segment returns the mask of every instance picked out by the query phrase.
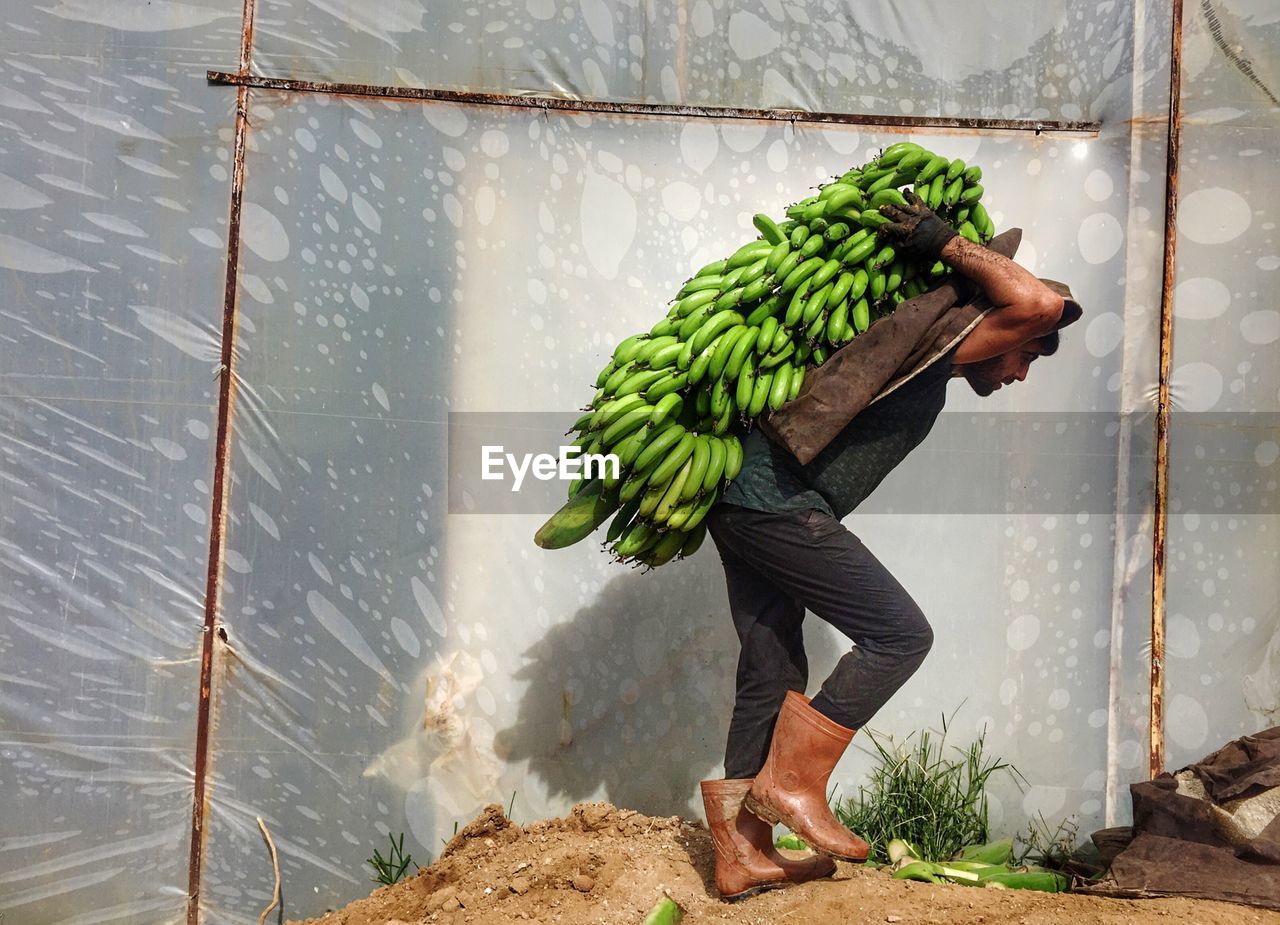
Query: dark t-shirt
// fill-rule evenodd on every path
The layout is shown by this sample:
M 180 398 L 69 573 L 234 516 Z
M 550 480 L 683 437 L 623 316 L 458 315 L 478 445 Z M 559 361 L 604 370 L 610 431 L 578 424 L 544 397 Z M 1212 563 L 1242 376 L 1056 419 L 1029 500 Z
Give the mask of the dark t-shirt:
M 802 466 L 789 451 L 773 442 L 757 427 L 745 439 L 742 470 L 723 496 L 723 502 L 758 511 L 777 512 L 817 509 L 842 519 L 855 509 L 928 434 L 945 402 L 947 386 L 953 371 L 953 350 L 919 372 L 914 378 L 860 412 L 812 462 Z

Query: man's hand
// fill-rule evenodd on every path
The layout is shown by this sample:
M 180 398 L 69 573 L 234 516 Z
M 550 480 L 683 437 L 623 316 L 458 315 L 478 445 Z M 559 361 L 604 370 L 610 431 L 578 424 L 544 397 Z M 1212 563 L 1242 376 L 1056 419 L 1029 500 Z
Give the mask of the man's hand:
M 880 206 L 879 212 L 891 221 L 887 224 L 881 225 L 877 233 L 898 251 L 933 262 L 938 260 L 945 246 L 957 233 L 928 207 L 914 192 L 908 190 L 903 194 L 908 204 L 904 206 L 888 203 Z

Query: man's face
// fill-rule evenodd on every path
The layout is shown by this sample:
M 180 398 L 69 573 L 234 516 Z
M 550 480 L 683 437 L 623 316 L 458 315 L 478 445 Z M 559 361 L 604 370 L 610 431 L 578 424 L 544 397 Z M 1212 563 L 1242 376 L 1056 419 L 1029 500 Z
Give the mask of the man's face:
M 978 396 L 987 397 L 1005 385 L 1025 380 L 1031 363 L 1046 350 L 1044 340 L 1037 339 L 1026 343 L 1015 349 L 985 360 L 957 367 Z

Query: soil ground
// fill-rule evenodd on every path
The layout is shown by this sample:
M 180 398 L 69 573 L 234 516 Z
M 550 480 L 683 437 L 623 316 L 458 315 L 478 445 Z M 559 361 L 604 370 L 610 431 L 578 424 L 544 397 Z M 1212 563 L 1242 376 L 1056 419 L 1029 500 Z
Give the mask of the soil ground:
M 1119 899 L 1082 895 L 990 890 L 892 880 L 888 873 L 842 863 L 834 878 L 767 892 L 735 903 L 721 902 L 714 886 L 714 851 L 706 827 L 674 817 L 649 817 L 605 803 L 578 804 L 568 817 L 518 826 L 508 821 L 495 803 L 451 840 L 435 863 L 411 877 L 308 923 L 315 925 L 414 925 L 421 923 L 506 923 L 519 921 L 573 925 L 638 925 L 665 891 L 686 909 L 685 925 L 708 923 L 835 925 L 886 923 L 945 925 L 1171 925 L 1176 922 L 1209 925 L 1280 924 L 1280 913 L 1226 903 L 1179 898 Z

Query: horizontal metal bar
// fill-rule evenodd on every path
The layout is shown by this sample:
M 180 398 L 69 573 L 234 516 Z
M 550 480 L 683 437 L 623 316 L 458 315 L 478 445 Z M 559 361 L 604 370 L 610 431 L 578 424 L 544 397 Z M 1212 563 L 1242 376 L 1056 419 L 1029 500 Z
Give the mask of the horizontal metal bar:
M 572 99 L 469 92 L 442 89 L 337 83 L 256 76 L 209 70 L 206 75 L 209 82 L 291 92 L 312 92 L 413 101 L 431 101 L 473 105 L 488 105 L 560 111 L 723 120 L 733 119 L 931 129 L 958 129 L 974 131 L 1008 131 L 1097 135 L 1101 126 L 1100 122 L 887 115 L 780 109 L 765 109 Z

